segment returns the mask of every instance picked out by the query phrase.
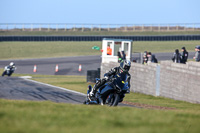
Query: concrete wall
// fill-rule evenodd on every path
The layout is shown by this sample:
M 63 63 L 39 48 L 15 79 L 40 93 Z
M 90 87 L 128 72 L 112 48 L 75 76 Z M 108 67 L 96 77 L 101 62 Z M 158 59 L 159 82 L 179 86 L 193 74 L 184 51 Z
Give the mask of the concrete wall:
M 147 94 L 149 95 L 160 96 L 171 98 L 177 100 L 181 100 L 190 102 L 195 103 L 200 103 L 200 63 L 196 62 L 189 62 L 186 64 L 180 64 L 174 63 L 170 61 L 163 61 L 160 65 L 152 63 L 148 65 L 144 65 L 136 63 L 132 63 L 132 66 L 130 70 L 131 78 L 131 91 L 136 92 Z M 119 66 L 119 63 L 102 63 L 101 68 L 101 77 L 113 67 Z
M 200 103 L 200 63 L 198 62 L 189 62 L 186 64 L 179 64 L 173 63 L 169 61 L 163 61 L 165 62 L 161 62 L 160 89 L 160 96 L 162 96 L 170 98 L 177 100 L 181 100 L 190 102 L 195 103 Z

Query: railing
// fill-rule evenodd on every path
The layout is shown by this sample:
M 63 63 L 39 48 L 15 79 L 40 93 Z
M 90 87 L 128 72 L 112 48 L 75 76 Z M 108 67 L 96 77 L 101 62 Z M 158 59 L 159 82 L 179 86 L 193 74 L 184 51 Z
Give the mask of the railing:
M 174 24 L 80 24 L 60 23 L 15 23 L 0 23 L 0 31 L 49 31 L 47 32 L 54 31 L 79 31 L 83 32 L 90 31 L 90 32 L 95 31 L 105 31 L 120 32 L 118 31 L 127 32 L 143 32 L 147 31 L 152 32 L 150 31 L 161 32 L 181 31 L 200 31 L 200 23 L 196 23 Z

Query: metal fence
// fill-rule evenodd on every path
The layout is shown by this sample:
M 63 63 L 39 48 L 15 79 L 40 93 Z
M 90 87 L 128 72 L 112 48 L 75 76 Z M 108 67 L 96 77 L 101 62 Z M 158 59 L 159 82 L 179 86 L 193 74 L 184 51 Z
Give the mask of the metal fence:
M 176 24 L 83 24 L 59 23 L 0 23 L 0 31 L 49 31 L 47 32 L 54 31 L 79 31 L 83 32 L 90 31 L 111 31 L 116 32 L 120 31 L 127 32 L 141 32 L 150 31 L 161 32 L 180 31 L 200 31 L 200 23 L 190 23 L 180 24 L 182 23 Z

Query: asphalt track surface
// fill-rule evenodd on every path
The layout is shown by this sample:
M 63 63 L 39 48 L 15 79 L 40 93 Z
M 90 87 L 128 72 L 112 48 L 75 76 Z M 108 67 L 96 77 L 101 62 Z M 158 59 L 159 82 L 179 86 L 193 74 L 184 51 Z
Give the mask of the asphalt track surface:
M 0 68 L 4 68 L 7 65 L 12 61 L 16 64 L 17 70 L 14 72 L 16 73 L 29 74 L 36 74 L 51 75 L 79 75 L 86 76 L 88 70 L 98 70 L 96 69 L 100 68 L 101 62 L 101 56 L 99 55 L 95 55 L 97 56 L 80 56 L 70 57 L 50 58 L 32 59 L 12 60 L 0 60 Z M 158 61 L 165 60 L 171 60 L 173 53 L 157 53 L 155 54 Z M 133 59 L 140 59 L 140 53 L 133 53 Z M 194 55 L 194 52 L 190 52 L 189 55 L 189 59 L 192 59 Z M 38 66 L 37 67 L 37 72 L 35 73 L 33 71 L 34 65 Z M 55 68 L 57 64 L 58 66 L 58 72 L 55 72 Z M 81 72 L 78 71 L 79 67 L 80 64 L 81 66 Z
M 97 68 L 100 68 L 101 61 L 101 57 L 99 56 L 77 56 L 75 57 L 70 57 L 52 58 L 33 59 L 11 60 L 4 60 L 0 61 L 0 68 L 4 68 L 7 65 L 12 61 L 14 62 L 17 68 L 18 69 L 14 72 L 16 73 L 29 74 L 36 74 L 51 75 L 84 75 L 84 77 L 87 73 L 87 70 L 97 70 Z M 37 72 L 35 73 L 33 71 L 34 65 L 38 66 L 37 67 Z M 57 64 L 58 66 L 58 72 L 55 72 L 55 68 Z M 78 71 L 79 67 L 80 64 L 81 66 L 81 72 Z
M 83 104 L 86 98 L 86 94 L 70 90 L 63 88 L 50 85 L 42 83 L 28 79 L 21 78 L 15 77 L 0 77 L 0 98 L 3 99 L 21 100 L 36 101 L 50 101 L 58 103 L 62 103 L 79 104 Z M 119 103 L 119 106 L 126 106 L 131 107 L 135 107 L 137 106 Z
M 85 99 L 86 95 L 81 93 L 69 90 L 47 85 L 38 83 L 30 80 L 14 77 L 0 77 L 0 98 L 3 99 L 23 100 L 40 101 L 49 101 L 61 103 L 67 103 L 78 104 L 82 104 Z

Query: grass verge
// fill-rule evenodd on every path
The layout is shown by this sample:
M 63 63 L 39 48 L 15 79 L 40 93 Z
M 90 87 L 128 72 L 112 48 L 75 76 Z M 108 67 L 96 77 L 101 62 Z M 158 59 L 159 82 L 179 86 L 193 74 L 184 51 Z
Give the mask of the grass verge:
M 101 48 L 101 43 L 103 43 L 98 41 L 96 42 L 0 42 L 0 59 L 12 59 L 31 58 L 35 58 L 54 57 L 71 56 L 92 55 L 101 55 L 101 51 L 93 50 L 92 48 L 93 46 L 97 46 Z M 163 52 L 174 52 L 175 49 L 181 49 L 184 45 L 188 51 L 194 51 L 195 46 L 200 44 L 200 41 L 146 41 L 148 42 L 142 41 L 136 41 L 138 42 L 133 42 L 132 52 L 139 52 L 150 51 L 154 53 Z

